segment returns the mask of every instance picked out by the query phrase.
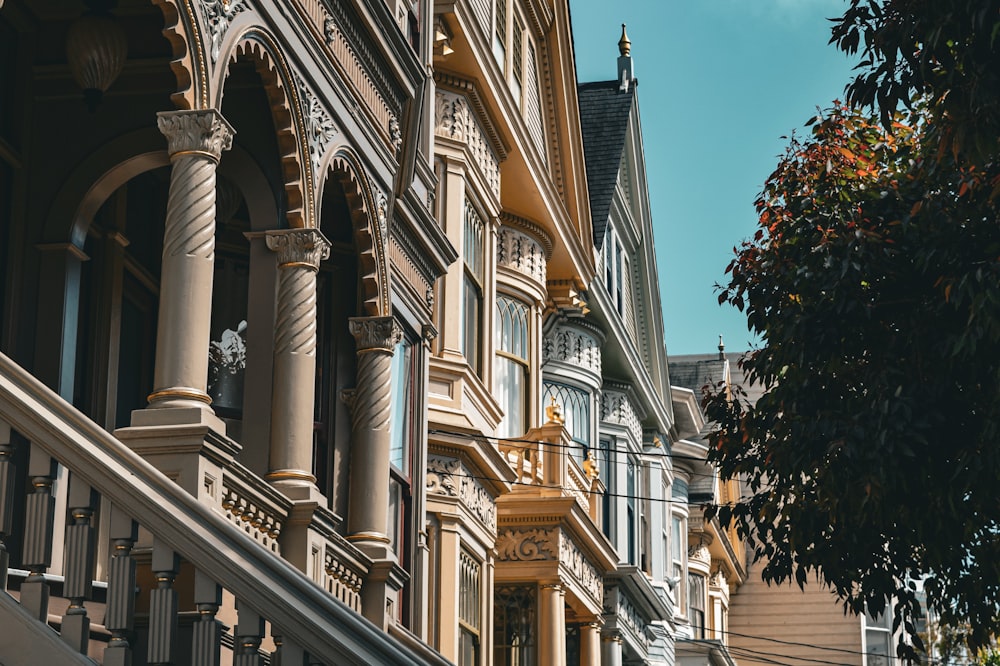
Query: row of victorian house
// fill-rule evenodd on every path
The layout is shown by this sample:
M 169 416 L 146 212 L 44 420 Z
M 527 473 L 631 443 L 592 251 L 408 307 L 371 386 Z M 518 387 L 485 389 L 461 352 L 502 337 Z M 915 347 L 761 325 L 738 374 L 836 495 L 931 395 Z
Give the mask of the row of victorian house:
M 635 80 L 628 38 L 622 30 L 614 80 L 577 85 L 568 1 L 548 0 L 0 0 L 0 586 L 0 614 L 13 630 L 0 637 L 2 663 L 198 664 L 331 663 L 543 666 L 732 663 L 726 648 L 729 595 L 745 579 L 745 552 L 735 535 L 704 519 L 698 505 L 739 495 L 708 467 L 696 387 L 670 386 Z

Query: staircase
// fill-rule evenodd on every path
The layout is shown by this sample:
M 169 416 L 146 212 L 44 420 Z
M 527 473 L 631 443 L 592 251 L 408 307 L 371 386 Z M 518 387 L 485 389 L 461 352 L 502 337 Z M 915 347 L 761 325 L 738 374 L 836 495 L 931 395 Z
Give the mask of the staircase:
M 211 508 L 196 499 L 5 356 L 0 353 L 0 623 L 0 663 L 10 666 L 21 664 L 190 664 L 194 666 L 352 664 L 443 664 L 448 662 L 406 635 L 391 638 Z M 66 533 L 56 535 L 57 518 L 55 485 L 68 483 Z M 61 544 L 64 555 L 63 576 L 49 576 L 54 546 Z M 20 551 L 19 572 L 12 569 L 5 543 Z M 99 553 L 108 553 L 100 568 L 94 566 Z M 94 585 L 95 568 L 107 579 Z M 98 530 L 97 513 L 106 514 Z M 60 616 L 53 609 L 66 606 Z

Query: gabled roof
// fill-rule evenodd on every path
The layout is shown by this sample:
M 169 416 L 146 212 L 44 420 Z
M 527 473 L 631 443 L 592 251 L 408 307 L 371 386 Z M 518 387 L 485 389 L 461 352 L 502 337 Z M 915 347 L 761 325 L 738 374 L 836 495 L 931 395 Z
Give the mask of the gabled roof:
M 602 247 L 626 139 L 629 117 L 635 93 L 635 84 L 631 85 L 626 92 L 621 92 L 617 81 L 579 84 L 578 93 L 592 221 L 595 247 Z

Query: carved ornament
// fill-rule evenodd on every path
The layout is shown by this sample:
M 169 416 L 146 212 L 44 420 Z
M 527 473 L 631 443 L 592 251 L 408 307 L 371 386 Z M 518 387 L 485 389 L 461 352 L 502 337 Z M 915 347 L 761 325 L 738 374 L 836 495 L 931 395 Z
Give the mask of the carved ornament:
M 562 565 L 571 572 L 573 579 L 592 596 L 593 600 L 600 606 L 603 600 L 603 580 L 596 567 L 590 563 L 576 544 L 567 534 L 560 532 L 559 537 L 559 559 Z
M 203 5 L 209 30 L 211 34 L 211 46 L 210 53 L 213 64 L 217 61 L 220 54 L 222 43 L 233 19 L 236 15 L 247 10 L 244 0 L 203 0 Z
M 507 226 L 500 226 L 497 249 L 497 258 L 498 264 L 510 268 L 530 277 L 544 285 L 546 281 L 546 273 L 547 263 L 545 254 L 540 243 L 527 234 Z
M 468 100 L 464 95 L 437 88 L 435 95 L 435 135 L 464 143 L 494 195 L 499 197 L 500 189 L 500 178 L 499 159 L 492 148 L 480 123 L 471 109 Z
M 391 353 L 402 338 L 402 332 L 393 317 L 356 317 L 349 319 L 349 330 L 355 338 L 357 351 L 380 350 Z
M 626 393 L 605 388 L 601 397 L 601 421 L 617 424 L 626 428 L 633 436 L 637 444 L 642 444 L 642 429 L 639 417 L 631 400 Z
M 200 154 L 212 158 L 217 162 L 221 157 L 222 152 L 231 149 L 235 131 L 219 112 L 213 109 L 206 110 L 188 110 L 161 112 L 157 114 L 157 125 L 168 141 L 168 153 L 173 157 L 179 154 L 192 153 Z
M 498 536 L 496 544 L 497 556 L 498 561 L 534 561 L 557 560 L 560 546 L 556 543 L 558 536 L 557 529 L 538 529 L 521 530 L 510 528 L 502 531 Z
M 330 243 L 318 229 L 302 229 L 280 230 L 266 232 L 266 241 L 268 248 L 278 253 L 278 267 L 303 266 L 318 270 L 320 262 L 328 258 L 330 253 Z
M 427 492 L 429 493 L 459 498 L 462 504 L 490 530 L 496 530 L 496 508 L 494 498 L 477 479 L 473 478 L 461 461 L 447 458 L 430 457 L 427 464 L 426 483 Z
M 323 158 L 329 145 L 339 133 L 337 126 L 322 102 L 307 85 L 301 77 L 297 75 L 295 77 L 310 156 L 314 173 L 319 174 Z
M 546 336 L 543 347 L 543 357 L 544 361 L 552 360 L 565 362 L 600 375 L 602 366 L 601 346 L 596 339 L 573 328 L 557 326 Z

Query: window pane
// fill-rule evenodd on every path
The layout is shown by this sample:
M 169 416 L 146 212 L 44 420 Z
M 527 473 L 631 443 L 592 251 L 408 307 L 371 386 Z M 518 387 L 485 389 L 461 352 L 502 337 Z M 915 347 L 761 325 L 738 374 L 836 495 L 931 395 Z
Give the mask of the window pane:
M 506 438 L 511 438 L 523 435 L 526 429 L 525 424 L 525 390 L 526 386 L 525 367 L 514 360 L 504 357 L 497 357 L 495 368 L 495 395 L 504 411 L 504 416 L 498 428 L 498 436 Z
M 404 338 L 396 347 L 392 358 L 390 398 L 391 402 L 390 429 L 390 463 L 405 474 L 409 475 L 409 434 L 412 373 L 412 344 Z
M 499 666 L 535 666 L 536 662 L 535 656 L 536 634 L 535 622 L 536 604 L 535 588 L 531 586 L 496 587 L 495 595 L 494 634 L 494 665 Z
M 481 325 L 482 297 L 480 289 L 468 274 L 465 277 L 463 300 L 462 327 L 462 352 L 470 366 L 476 374 L 480 373 L 480 353 L 479 333 Z
M 591 394 L 581 389 L 553 382 L 546 382 L 545 386 L 546 390 L 544 404 L 548 405 L 553 399 L 562 409 L 566 427 L 577 446 L 572 449 L 572 454 L 582 463 L 590 447 L 590 410 Z
M 497 349 L 506 352 L 527 360 L 528 356 L 528 309 L 525 304 L 501 294 L 497 299 Z
M 689 574 L 688 579 L 689 604 L 690 612 L 690 620 L 695 638 L 705 638 L 705 597 L 706 593 L 705 584 L 705 577 L 698 574 Z

